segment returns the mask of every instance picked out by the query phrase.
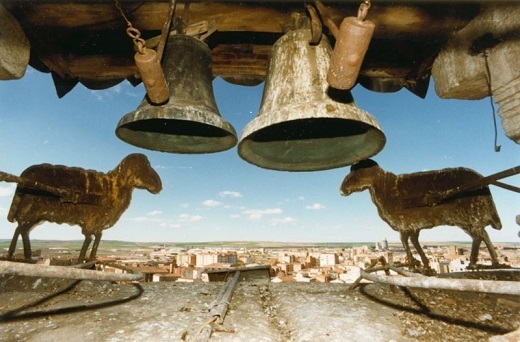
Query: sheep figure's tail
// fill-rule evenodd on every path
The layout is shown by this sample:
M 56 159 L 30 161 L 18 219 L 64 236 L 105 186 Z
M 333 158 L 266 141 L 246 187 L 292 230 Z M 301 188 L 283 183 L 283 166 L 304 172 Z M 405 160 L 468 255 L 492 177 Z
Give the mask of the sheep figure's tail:
M 15 194 L 13 198 L 11 206 L 7 216 L 7 220 L 12 223 L 16 221 L 16 215 L 18 210 L 18 206 L 21 201 L 22 197 L 20 194 Z
M 497 230 L 501 230 L 502 226 L 502 224 L 497 212 L 496 209 L 492 212 L 491 219 L 491 227 Z
M 495 206 L 492 198 L 490 194 L 490 198 L 491 202 L 489 206 L 490 214 L 490 223 L 491 227 L 497 230 L 501 230 L 502 226 L 502 223 Z

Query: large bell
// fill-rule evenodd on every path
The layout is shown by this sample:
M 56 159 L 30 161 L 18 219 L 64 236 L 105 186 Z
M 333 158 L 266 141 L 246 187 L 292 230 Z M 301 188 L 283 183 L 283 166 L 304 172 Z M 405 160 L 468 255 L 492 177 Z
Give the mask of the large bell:
M 386 138 L 375 118 L 355 105 L 350 92 L 329 88 L 326 80 L 332 48 L 324 35 L 318 45 L 310 45 L 311 34 L 310 30 L 295 30 L 287 33 L 274 44 L 270 57 L 261 108 L 257 117 L 245 127 L 237 150 L 241 157 L 252 164 L 269 169 L 291 171 L 312 171 L 329 169 L 349 165 L 377 154 L 384 146 Z
M 168 40 L 163 60 L 163 69 L 168 82 L 170 93 L 168 103 L 161 105 L 153 105 L 146 96 L 136 110 L 125 115 L 120 121 L 116 130 L 116 135 L 124 141 L 136 146 L 152 150 L 176 153 L 207 153 L 223 151 L 231 148 L 237 144 L 237 135 L 231 124 L 222 118 L 218 110 L 215 100 L 212 87 L 211 58 L 210 50 L 206 44 L 199 40 L 190 36 L 182 35 L 171 35 Z

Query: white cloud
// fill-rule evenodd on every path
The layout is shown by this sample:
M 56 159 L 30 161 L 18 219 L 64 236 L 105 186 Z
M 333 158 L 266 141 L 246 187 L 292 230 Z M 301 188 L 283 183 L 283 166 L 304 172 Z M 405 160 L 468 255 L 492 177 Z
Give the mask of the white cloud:
M 314 205 L 309 205 L 305 206 L 305 209 L 310 210 L 320 210 L 325 208 L 325 206 L 321 204 L 317 203 L 312 204 Z
M 275 225 L 288 223 L 292 223 L 297 221 L 297 220 L 291 217 L 286 217 L 282 218 L 273 218 L 271 221 L 271 225 Z
M 280 214 L 283 212 L 282 209 L 276 208 L 272 209 L 257 209 L 247 210 L 243 211 L 243 214 L 248 215 L 249 220 L 256 220 L 260 219 L 264 216 L 267 215 Z
M 140 216 L 136 217 L 127 219 L 134 222 L 154 222 L 156 223 L 163 222 L 163 220 L 158 218 L 152 218 L 148 216 Z
M 182 225 L 177 223 L 168 223 L 164 222 L 160 224 L 160 227 L 169 228 L 178 228 L 182 227 Z
M 4 186 L 0 186 L 0 197 L 4 197 L 11 196 L 13 195 L 16 187 L 16 185 L 12 184 L 10 185 Z
M 224 205 L 224 203 L 218 201 L 212 200 L 206 200 L 202 202 L 203 205 L 207 207 L 218 207 Z
M 158 164 L 154 166 L 154 169 L 192 169 L 192 166 L 166 166 Z
M 179 215 L 179 221 L 182 222 L 195 222 L 200 221 L 204 219 L 204 217 L 199 215 L 194 215 L 183 214 Z
M 103 99 L 102 92 L 98 90 L 91 90 L 91 94 L 93 94 L 97 100 L 102 101 L 103 101 Z
M 113 87 L 110 88 L 110 91 L 117 94 L 120 94 L 122 89 L 121 85 L 119 85 L 121 84 L 117 85 Z
M 153 216 L 162 214 L 164 212 L 157 210 L 153 210 L 155 211 L 152 211 L 148 213 L 147 212 L 147 216 Z
M 300 196 L 299 195 L 298 200 L 305 200 L 305 197 L 304 196 Z
M 240 215 L 236 214 L 232 214 L 228 216 L 232 219 L 235 219 L 240 218 Z
M 115 95 L 119 95 L 120 94 L 122 90 L 121 85 L 117 85 L 108 89 L 102 90 L 91 90 L 91 92 L 95 97 L 97 100 L 102 101 L 106 98 L 111 98 Z
M 220 198 L 221 197 L 227 197 L 238 198 L 243 197 L 241 193 L 240 192 L 232 191 L 223 191 L 219 193 Z

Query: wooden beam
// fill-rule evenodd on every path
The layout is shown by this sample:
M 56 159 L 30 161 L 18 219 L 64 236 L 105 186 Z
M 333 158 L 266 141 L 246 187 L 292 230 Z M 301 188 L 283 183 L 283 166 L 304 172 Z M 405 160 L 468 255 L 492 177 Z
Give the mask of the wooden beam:
M 227 45 L 219 45 L 212 50 L 212 68 L 214 76 L 228 76 L 232 75 L 249 76 L 265 76 L 267 67 L 268 56 L 272 46 L 245 44 L 247 45 L 229 44 Z
M 466 25 L 466 23 L 478 13 L 478 5 L 465 3 L 439 6 L 435 4 L 425 4 L 417 2 L 412 4 L 372 4 L 367 18 L 377 24 L 374 36 L 382 38 L 389 37 L 397 38 L 401 37 L 446 36 Z M 248 2 L 244 3 L 234 2 L 202 2 L 190 3 L 189 12 L 189 23 L 216 20 L 219 31 L 241 31 L 281 33 L 284 25 L 290 22 L 290 17 L 293 12 L 305 12 L 302 2 Z M 23 2 L 8 1 L 7 5 L 15 9 L 19 19 L 24 25 L 96 30 L 107 29 L 123 29 L 127 27 L 125 22 L 112 2 L 85 3 L 63 2 L 35 2 L 28 5 Z M 130 2 L 122 1 L 122 8 L 133 26 L 141 30 L 161 30 L 169 6 L 169 2 Z M 345 16 L 356 16 L 359 4 L 355 2 L 331 2 L 328 6 L 333 14 L 332 19 L 339 25 Z M 184 16 L 184 3 L 178 3 L 175 15 Z

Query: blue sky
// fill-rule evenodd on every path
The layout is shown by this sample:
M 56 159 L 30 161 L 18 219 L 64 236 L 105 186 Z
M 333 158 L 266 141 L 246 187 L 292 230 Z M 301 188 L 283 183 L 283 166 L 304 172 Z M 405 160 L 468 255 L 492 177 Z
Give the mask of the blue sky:
M 157 195 L 136 189 L 130 207 L 115 226 L 105 231 L 103 239 L 151 242 L 190 242 L 242 240 L 308 242 L 379 241 L 386 237 L 389 241 L 399 241 L 399 235 L 381 220 L 367 192 L 353 194 L 348 197 L 339 196 L 339 187 L 350 167 L 314 172 L 287 172 L 267 170 L 248 164 L 238 156 L 236 147 L 225 152 L 197 155 L 169 154 L 141 149 L 125 143 L 117 138 L 114 132 L 118 122 L 123 115 L 136 109 L 146 92 L 142 86 L 134 87 L 125 81 L 107 90 L 94 91 L 78 85 L 62 99 L 57 98 L 51 76 L 29 68 L 22 80 L 0 81 L 0 170 L 17 175 L 30 165 L 48 163 L 75 166 L 106 172 L 113 168 L 129 153 L 145 153 L 163 181 L 163 191 Z M 520 146 L 506 137 L 498 119 L 500 153 L 493 149 L 494 133 L 489 99 L 477 101 L 443 100 L 438 98 L 431 83 L 427 98 L 421 99 L 405 90 L 390 94 L 371 92 L 358 85 L 351 91 L 358 106 L 375 116 L 387 137 L 386 147 L 374 158 L 383 169 L 397 174 L 464 166 L 488 175 L 520 164 Z M 253 87 L 232 85 L 217 77 L 213 84 L 216 101 L 222 116 L 234 126 L 239 137 L 245 125 L 255 118 L 260 107 L 263 84 Z M 520 194 L 492 186 L 492 192 L 503 226 L 501 231 L 486 228 L 494 242 L 519 242 L 515 216 L 520 213 Z M 79 227 L 44 223 L 31 232 L 31 239 L 83 240 Z M 6 219 L 14 191 L 14 184 L 0 183 L 0 239 L 10 239 L 17 226 Z M 421 241 L 470 241 L 470 237 L 457 227 L 439 227 L 421 232 Z M 502 181 L 520 187 L 520 175 Z

